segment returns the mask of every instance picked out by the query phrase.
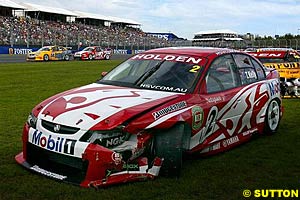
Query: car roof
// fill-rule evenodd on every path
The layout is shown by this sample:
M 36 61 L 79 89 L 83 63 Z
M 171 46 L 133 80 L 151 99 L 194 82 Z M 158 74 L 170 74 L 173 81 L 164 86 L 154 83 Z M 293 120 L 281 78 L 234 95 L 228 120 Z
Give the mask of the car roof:
M 294 51 L 294 49 L 290 48 L 259 48 L 255 50 L 258 52 L 267 52 L 265 51 L 269 52 L 273 52 L 276 51 L 274 52 L 280 51 L 284 51 L 285 52 L 290 51 Z
M 153 53 L 160 54 L 158 53 L 166 54 L 170 54 L 187 55 L 191 55 L 203 57 L 206 57 L 212 54 L 220 53 L 233 52 L 237 52 L 234 50 L 225 48 L 221 48 L 203 47 L 169 47 L 167 48 L 161 48 L 149 50 L 142 53 Z

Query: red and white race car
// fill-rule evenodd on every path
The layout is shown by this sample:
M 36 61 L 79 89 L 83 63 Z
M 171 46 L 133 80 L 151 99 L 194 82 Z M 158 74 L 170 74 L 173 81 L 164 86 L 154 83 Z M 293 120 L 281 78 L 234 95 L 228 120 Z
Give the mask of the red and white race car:
M 277 131 L 282 114 L 282 105 L 280 93 L 279 73 L 274 69 L 265 68 L 257 59 L 245 53 L 226 49 L 200 48 L 190 47 L 188 48 L 165 48 L 151 50 L 135 55 L 112 70 L 97 82 L 58 94 L 42 102 L 35 107 L 30 114 L 23 130 L 23 151 L 15 157 L 17 162 L 28 169 L 40 174 L 62 181 L 75 183 L 83 187 L 99 187 L 139 180 L 152 179 L 162 173 L 169 175 L 178 175 L 181 168 L 183 155 L 188 154 L 213 154 L 227 150 L 249 140 L 254 133 L 271 134 Z
M 92 47 L 87 47 L 82 50 L 75 53 L 74 55 L 74 59 L 85 60 L 101 60 L 106 59 L 104 60 L 109 60 L 111 57 L 112 50 L 108 48 L 104 49 L 103 49 L 99 46 L 90 46 Z

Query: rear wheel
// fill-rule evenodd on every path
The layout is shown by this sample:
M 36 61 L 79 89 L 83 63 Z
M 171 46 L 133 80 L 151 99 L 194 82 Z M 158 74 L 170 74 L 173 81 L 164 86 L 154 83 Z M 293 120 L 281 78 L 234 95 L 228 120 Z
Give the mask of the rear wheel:
M 183 144 L 184 126 L 183 124 L 179 124 L 174 126 L 170 129 L 171 130 L 161 132 L 156 134 L 155 136 L 154 143 L 154 155 L 164 159 L 163 162 L 161 169 L 161 173 L 164 175 L 171 176 L 178 176 L 180 172 L 180 170 L 182 166 Z
M 70 59 L 70 56 L 68 54 L 64 56 L 64 60 L 67 61 L 71 60 Z
M 280 111 L 280 105 L 277 100 L 273 99 L 269 104 L 266 111 L 265 118 L 265 130 L 264 128 L 265 133 L 270 134 L 274 134 L 277 130 L 279 125 L 281 109 Z
M 92 54 L 89 54 L 88 58 L 90 59 L 88 60 L 92 60 L 93 58 Z

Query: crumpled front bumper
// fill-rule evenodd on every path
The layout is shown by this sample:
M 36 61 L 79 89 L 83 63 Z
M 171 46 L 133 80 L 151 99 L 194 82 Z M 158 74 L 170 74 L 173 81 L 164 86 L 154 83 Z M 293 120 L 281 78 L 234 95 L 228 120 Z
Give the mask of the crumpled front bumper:
M 82 186 L 83 187 L 100 187 L 135 181 L 141 181 L 149 179 L 154 179 L 159 173 L 163 160 L 157 157 L 153 159 L 151 164 L 148 163 L 148 158 L 144 157 L 138 157 L 128 161 L 124 161 L 121 154 L 104 147 L 97 144 L 89 144 L 82 154 L 81 158 L 67 155 L 47 150 L 28 142 L 28 126 L 25 125 L 23 132 L 23 151 L 15 156 L 15 161 L 27 169 L 34 172 L 57 180 Z M 141 149 L 144 146 L 138 145 Z
M 21 165 L 27 169 L 36 173 L 61 181 L 65 182 L 79 185 L 83 187 L 95 187 L 95 188 L 129 182 L 138 181 L 143 181 L 149 179 L 153 179 L 158 176 L 161 165 L 163 160 L 157 157 L 153 161 L 152 165 L 149 166 L 147 157 L 142 157 L 138 159 L 136 164 L 131 165 L 139 166 L 133 170 L 124 168 L 125 162 L 119 159 L 117 153 L 110 151 L 103 150 L 103 147 L 96 145 L 92 145 L 92 147 L 88 148 L 86 152 L 83 157 L 83 161 L 89 161 L 85 172 L 81 170 L 81 174 L 85 174 L 86 175 L 81 177 L 84 178 L 80 180 L 78 173 L 72 173 L 72 171 L 67 172 L 67 170 L 61 169 L 59 173 L 55 170 L 48 169 L 48 167 L 42 167 L 36 164 L 30 163 L 24 159 L 24 154 L 22 152 L 15 156 L 15 160 Z

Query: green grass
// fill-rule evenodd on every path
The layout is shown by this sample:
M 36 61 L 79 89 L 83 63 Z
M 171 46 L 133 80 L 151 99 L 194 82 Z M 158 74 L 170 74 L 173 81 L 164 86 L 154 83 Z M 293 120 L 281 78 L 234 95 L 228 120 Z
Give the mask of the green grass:
M 300 181 L 300 132 L 299 128 L 300 114 L 300 99 L 294 99 L 284 100 L 285 112 L 277 134 L 270 136 L 260 136 L 243 145 L 225 153 L 205 158 L 189 159 L 184 162 L 181 177 L 177 179 L 160 177 L 153 181 L 140 182 L 125 184 L 98 190 L 80 188 L 80 187 L 58 182 L 30 172 L 15 163 L 14 156 L 20 152 L 22 147 L 21 137 L 23 125 L 30 111 L 36 104 L 50 96 L 65 90 L 93 82 L 100 77 L 101 71 L 107 71 L 122 61 L 78 62 L 68 62 L 28 63 L 0 64 L 0 175 L 1 179 L 0 194 L 0 199 L 124 199 L 243 199 L 242 193 L 243 189 L 299 189 Z

